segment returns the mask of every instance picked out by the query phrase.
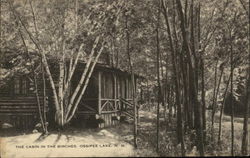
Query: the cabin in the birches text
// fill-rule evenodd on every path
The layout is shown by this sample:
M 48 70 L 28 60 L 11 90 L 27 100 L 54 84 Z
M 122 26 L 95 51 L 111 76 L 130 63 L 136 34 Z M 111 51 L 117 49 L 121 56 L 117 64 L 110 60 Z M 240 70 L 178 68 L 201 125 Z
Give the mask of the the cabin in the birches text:
M 128 72 L 102 64 L 98 64 L 97 63 L 91 76 L 86 90 L 83 96 L 72 121 L 71 124 L 76 124 L 82 127 L 106 127 L 114 125 L 120 122 L 120 118 L 133 118 L 132 89 L 131 76 Z M 31 73 L 17 73 L 13 75 L 8 80 L 1 84 L 0 91 L 0 117 L 1 123 L 8 123 L 19 129 L 25 129 L 34 127 L 39 121 L 39 107 L 43 115 L 45 114 L 50 126 L 53 126 L 55 119 L 55 108 L 53 100 L 53 96 L 51 87 L 47 79 L 43 83 L 43 77 L 41 74 L 41 67 L 37 66 L 36 70 L 39 74 L 37 78 L 37 84 L 34 83 L 34 80 Z M 79 62 L 77 66 L 70 85 L 70 88 L 74 89 L 76 87 L 85 66 L 85 62 Z M 51 67 L 53 78 L 58 78 L 58 73 L 56 72 L 58 64 L 51 62 Z M 135 87 L 138 88 L 138 82 L 139 76 L 135 74 Z M 37 85 L 38 93 L 35 93 L 35 86 Z M 46 88 L 46 93 L 44 93 L 44 85 Z M 40 95 L 38 101 L 36 94 Z M 57 89 L 58 85 L 59 84 L 55 84 Z M 39 100 L 40 106 L 37 105 Z

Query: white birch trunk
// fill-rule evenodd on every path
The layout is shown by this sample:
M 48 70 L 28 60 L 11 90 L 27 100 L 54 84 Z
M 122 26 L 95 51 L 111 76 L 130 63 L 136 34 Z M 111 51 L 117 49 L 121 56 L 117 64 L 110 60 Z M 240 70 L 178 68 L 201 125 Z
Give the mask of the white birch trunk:
M 63 56 L 61 60 L 60 59 L 59 68 L 59 81 L 58 85 L 59 83 L 58 94 L 58 101 L 60 106 L 60 110 L 56 113 L 60 116 L 56 116 L 58 121 L 58 124 L 62 126 L 64 123 L 64 112 L 63 101 L 64 97 L 63 95 L 64 75 L 64 53 Z
M 38 45 L 38 43 L 33 36 L 28 30 L 20 17 L 20 16 L 17 15 L 16 12 L 11 3 L 9 3 L 11 9 L 15 17 L 19 20 L 25 31 L 28 35 L 31 40 L 35 45 L 42 57 L 42 61 L 46 72 L 48 76 L 51 86 L 54 98 L 55 104 L 56 111 L 57 110 L 59 110 L 58 98 L 57 95 L 54 82 L 50 71 L 46 57 L 46 56 L 43 49 Z
M 68 78 L 65 85 L 64 96 L 66 92 L 67 92 L 68 88 L 69 85 L 73 75 L 79 59 L 79 57 L 81 53 L 80 53 L 84 45 L 82 44 L 79 49 L 75 60 L 73 66 L 72 65 L 73 61 L 69 61 L 71 62 L 70 65 L 70 69 Z
M 83 73 L 82 74 L 81 78 L 75 90 L 70 99 L 70 102 L 68 106 L 67 107 L 65 118 L 67 118 L 72 107 L 74 103 L 76 97 L 80 89 L 81 88 L 86 76 L 87 72 L 89 68 L 90 62 L 91 64 L 92 56 L 94 55 L 94 51 L 96 47 L 98 42 L 99 42 L 99 37 L 97 37 L 95 41 L 90 55 L 89 54 L 89 59 L 87 63 Z
M 67 119 L 66 123 L 67 123 L 71 120 L 74 115 L 79 103 L 80 103 L 81 100 L 84 93 L 86 89 L 90 78 L 93 72 L 95 66 L 104 48 L 104 43 L 103 41 L 102 46 L 97 55 L 93 63 L 89 73 L 88 74 L 88 75 L 85 81 L 84 86 L 78 98 L 77 99 L 76 103 L 75 103 L 71 114 Z

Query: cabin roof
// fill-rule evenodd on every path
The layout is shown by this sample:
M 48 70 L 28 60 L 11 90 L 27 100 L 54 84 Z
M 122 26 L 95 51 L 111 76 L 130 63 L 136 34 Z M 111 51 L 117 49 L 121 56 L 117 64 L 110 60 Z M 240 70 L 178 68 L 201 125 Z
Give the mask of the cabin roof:
M 95 69 L 102 71 L 106 71 L 119 74 L 124 75 L 130 75 L 130 72 L 129 72 L 125 70 L 121 70 L 123 69 L 113 67 L 106 64 L 98 63 L 97 63 L 95 67 Z M 138 78 L 143 78 L 145 77 L 138 75 L 140 74 L 135 74 L 135 77 Z
M 97 64 L 96 62 L 95 69 L 97 70 L 110 72 L 115 73 L 122 75 L 130 75 L 130 72 L 126 70 L 119 68 L 113 67 L 107 64 L 102 63 L 98 62 Z M 145 77 L 141 75 L 134 73 L 134 74 L 136 78 L 145 79 Z M 86 64 L 86 61 L 85 61 L 81 59 L 79 59 L 78 62 L 78 64 Z M 55 63 L 53 62 L 57 59 L 53 57 L 49 57 L 49 62 Z M 66 58 L 66 62 L 68 62 L 71 60 L 68 58 Z
M 130 72 L 126 70 L 120 68 L 116 68 L 111 66 L 110 65 L 98 62 L 95 67 L 96 70 L 112 72 L 112 73 L 116 73 L 122 75 L 130 75 Z M 58 63 L 58 58 L 52 55 L 46 55 L 49 63 Z M 138 78 L 144 79 L 146 78 L 141 75 L 135 73 L 135 77 Z M 81 64 L 86 64 L 86 61 L 82 60 L 84 59 L 79 59 L 78 64 L 80 63 Z M 38 54 L 34 52 L 30 52 L 32 55 L 39 56 Z M 71 59 L 66 57 L 66 62 L 69 62 L 70 60 Z M 28 72 L 24 73 L 26 74 L 30 73 Z M 16 75 L 15 71 L 13 75 L 15 74 Z M 38 61 L 35 63 L 39 62 L 41 61 Z M 1 66 L 0 68 L 1 70 Z

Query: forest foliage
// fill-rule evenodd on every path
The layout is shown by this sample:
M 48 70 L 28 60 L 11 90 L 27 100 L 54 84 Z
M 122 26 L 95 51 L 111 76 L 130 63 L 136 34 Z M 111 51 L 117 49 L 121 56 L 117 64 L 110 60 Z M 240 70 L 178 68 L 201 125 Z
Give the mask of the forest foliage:
M 189 129 L 196 130 L 197 146 L 200 155 L 204 155 L 205 149 L 206 135 L 209 129 L 213 130 L 213 124 L 214 114 L 224 108 L 224 103 L 237 109 L 236 105 L 231 105 L 232 100 L 242 104 L 243 109 L 248 106 L 247 101 L 249 76 L 249 0 L 172 0 L 168 1 L 162 0 L 116 0 L 87 0 L 83 1 L 75 0 L 1 0 L 1 27 L 0 80 L 2 85 L 10 76 L 20 72 L 28 73 L 32 71 L 32 66 L 42 58 L 43 63 L 46 64 L 45 60 L 52 57 L 60 63 L 69 58 L 73 63 L 79 60 L 94 63 L 94 57 L 100 56 L 97 61 L 111 66 L 129 71 L 131 63 L 134 73 L 144 76 L 146 80 L 141 85 L 144 96 L 144 102 L 158 101 L 160 105 L 168 108 L 168 114 L 171 119 L 173 106 L 177 108 L 177 137 L 182 149 L 182 155 L 185 155 L 185 144 L 183 136 Z M 64 100 L 67 89 L 55 89 L 54 95 L 58 97 L 58 109 L 63 112 L 59 115 L 65 122 L 57 122 L 62 125 L 69 122 L 74 110 L 69 109 L 64 111 L 60 106 L 60 100 Z M 61 71 L 60 75 L 66 79 L 70 78 L 70 73 L 66 74 Z M 66 107 L 77 107 L 77 96 L 72 105 L 68 104 Z M 69 65 L 61 68 L 67 71 L 72 69 Z M 127 56 L 127 51 L 130 51 L 130 62 Z M 128 34 L 130 44 L 129 49 L 127 42 Z M 226 96 L 230 96 L 228 100 L 224 101 Z M 206 115 L 210 108 L 211 114 Z M 242 149 L 244 155 L 247 149 Z M 51 77 L 51 84 L 55 78 Z M 88 83 L 85 77 L 84 84 Z M 91 73 L 91 67 L 87 71 Z M 80 94 L 81 90 L 75 92 Z M 212 135 L 213 139 L 218 138 Z M 62 114 L 66 115 L 65 119 Z M 47 70 L 47 78 L 49 74 Z

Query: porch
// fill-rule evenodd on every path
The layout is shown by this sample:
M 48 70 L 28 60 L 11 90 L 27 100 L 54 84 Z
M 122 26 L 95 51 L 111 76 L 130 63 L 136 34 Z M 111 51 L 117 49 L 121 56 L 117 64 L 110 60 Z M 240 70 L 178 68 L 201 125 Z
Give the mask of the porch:
M 92 76 L 89 84 L 87 88 L 84 96 L 77 110 L 78 121 L 81 120 L 90 121 L 93 125 L 97 120 L 98 127 L 107 127 L 118 124 L 120 116 L 125 116 L 133 119 L 132 91 L 131 77 L 127 74 L 121 74 L 113 72 L 105 71 L 96 71 Z

